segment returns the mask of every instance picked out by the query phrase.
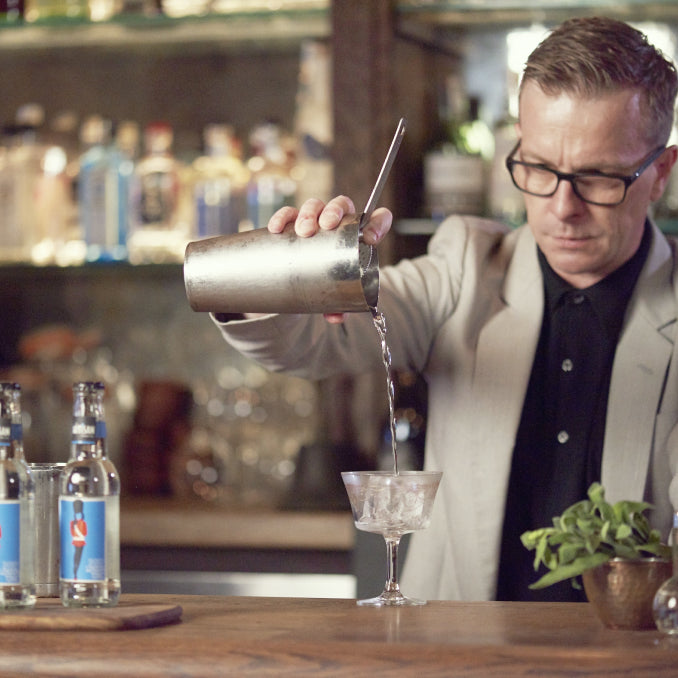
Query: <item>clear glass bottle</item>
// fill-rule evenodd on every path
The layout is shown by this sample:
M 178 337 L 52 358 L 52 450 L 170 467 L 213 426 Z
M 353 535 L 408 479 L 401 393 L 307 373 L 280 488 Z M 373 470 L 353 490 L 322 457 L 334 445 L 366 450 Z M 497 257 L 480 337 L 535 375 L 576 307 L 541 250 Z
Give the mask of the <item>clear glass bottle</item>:
M 24 0 L 0 0 L 0 24 L 11 24 L 23 21 L 24 18 L 25 6 Z
M 254 228 L 265 228 L 272 215 L 281 207 L 295 204 L 297 187 L 296 181 L 292 178 L 290 157 L 283 143 L 283 132 L 277 124 L 267 123 L 258 126 L 251 132 L 250 139 L 254 154 L 248 161 L 247 166 L 251 173 L 248 189 L 248 218 Z
M 232 129 L 227 125 L 214 124 L 206 127 L 203 133 L 205 149 L 205 154 L 199 157 L 193 162 L 194 178 L 193 194 L 195 203 L 195 235 L 200 238 L 233 233 L 237 232 L 247 213 L 247 186 L 249 178 L 249 172 L 239 156 L 235 137 Z
M 190 219 L 186 219 L 182 212 L 182 163 L 173 155 L 173 129 L 168 123 L 156 122 L 148 125 L 144 131 L 145 154 L 136 165 L 131 190 L 130 229 L 127 242 L 129 258 L 132 263 L 156 263 L 166 261 L 178 261 L 182 259 L 186 244 L 189 239 Z
M 111 183 L 109 179 L 109 167 L 108 146 L 110 142 L 111 126 L 110 121 L 95 115 L 87 118 L 83 123 L 80 134 L 82 153 L 80 157 L 77 187 L 79 216 L 87 249 L 86 260 L 95 261 L 111 258 L 118 239 L 116 217 L 117 200 L 111 194 Z
M 103 403 L 104 385 L 98 382 L 78 382 L 73 387 L 73 409 L 71 455 L 60 476 L 59 509 L 61 552 L 60 577 L 60 595 L 63 606 L 71 607 L 116 606 L 120 593 L 119 501 L 120 487 L 119 477 L 114 464 L 106 457 L 106 432 Z
M 41 163 L 43 150 L 38 143 L 36 129 L 31 125 L 18 124 L 5 126 L 3 130 L 3 150 L 0 174 L 0 187 L 2 202 L 0 209 L 0 258 L 9 261 L 30 261 L 35 247 L 40 238 L 36 200 L 36 189 L 41 172 Z
M 85 120 L 81 132 L 83 151 L 80 160 L 78 183 L 78 200 L 79 212 L 86 245 L 86 258 L 90 261 L 122 260 L 126 258 L 127 222 L 130 177 L 133 169 L 133 158 L 128 157 L 129 150 L 119 145 L 120 138 L 113 145 L 111 137 L 111 122 L 98 116 L 91 116 Z
M 35 603 L 34 562 L 35 541 L 34 536 L 34 484 L 23 451 L 20 396 L 21 390 L 19 384 L 2 382 L 0 386 L 0 596 L 0 608 L 21 608 L 32 607 Z
M 118 211 L 118 229 L 120 240 L 120 245 L 126 257 L 127 253 L 126 241 L 129 232 L 130 208 L 130 193 L 136 164 L 138 160 L 139 136 L 139 127 L 136 122 L 126 120 L 119 123 L 116 130 L 114 151 L 113 155 L 115 175 L 114 180 L 117 185 Z
M 678 635 L 678 513 L 675 513 L 671 536 L 673 559 L 673 576 L 664 583 L 658 590 L 654 598 L 653 607 L 654 620 L 659 630 L 670 635 Z
M 14 162 L 14 149 L 18 144 L 18 130 L 14 127 L 7 126 L 3 129 L 2 138 L 2 147 L 0 147 L 0 261 L 30 261 L 30 238 L 32 234 L 23 229 L 19 205 L 17 185 L 17 174 Z
M 54 19 L 75 19 L 80 20 L 89 19 L 89 0 L 26 0 L 25 16 L 27 21 L 34 21 Z

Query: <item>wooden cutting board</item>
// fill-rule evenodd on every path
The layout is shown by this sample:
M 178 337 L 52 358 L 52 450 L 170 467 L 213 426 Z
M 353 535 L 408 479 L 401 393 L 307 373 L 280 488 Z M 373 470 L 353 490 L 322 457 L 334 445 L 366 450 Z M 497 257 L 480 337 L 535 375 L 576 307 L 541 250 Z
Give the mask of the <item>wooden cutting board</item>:
M 151 604 L 127 604 L 123 602 L 112 608 L 64 608 L 59 599 L 39 599 L 35 608 L 28 610 L 4 610 L 0 612 L 0 630 L 68 630 L 91 631 L 130 630 L 144 629 L 179 622 L 182 614 L 181 605 Z

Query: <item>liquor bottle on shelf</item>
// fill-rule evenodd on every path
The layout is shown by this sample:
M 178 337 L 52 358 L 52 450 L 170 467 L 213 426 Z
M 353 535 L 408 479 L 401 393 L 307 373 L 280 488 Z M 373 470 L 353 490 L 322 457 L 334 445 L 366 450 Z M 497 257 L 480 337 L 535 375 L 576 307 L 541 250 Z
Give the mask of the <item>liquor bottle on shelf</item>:
M 45 143 L 43 123 L 44 113 L 40 105 L 28 104 L 18 108 L 15 124 L 4 126 L 0 154 L 0 261 L 21 261 L 42 264 L 54 262 L 59 242 L 63 239 L 67 214 L 71 201 L 65 149 L 50 143 Z
M 35 603 L 34 558 L 35 548 L 34 523 L 34 484 L 23 451 L 20 396 L 21 390 L 19 384 L 4 382 L 0 384 L 0 518 L 2 546 L 0 550 L 0 608 L 21 608 L 32 607 Z
M 182 182 L 183 164 L 173 155 L 173 129 L 168 123 L 156 122 L 148 125 L 144 132 L 145 153 L 136 166 L 132 182 L 129 232 L 127 242 L 129 259 L 133 263 L 180 261 L 183 257 L 184 250 L 191 233 L 191 216 L 185 213 L 185 202 L 182 198 Z
M 120 196 L 120 190 L 118 152 L 111 147 L 111 122 L 99 116 L 91 116 L 84 121 L 81 131 L 81 139 L 83 150 L 80 160 L 77 189 L 80 221 L 86 246 L 86 260 L 91 261 L 119 260 L 126 257 L 126 233 L 125 224 L 120 222 L 120 202 L 127 197 Z
M 139 127 L 137 123 L 129 120 L 119 122 L 116 128 L 114 146 L 111 154 L 114 171 L 114 181 L 117 187 L 117 210 L 119 241 L 126 257 L 127 251 L 126 243 L 130 226 L 130 212 L 132 183 L 135 169 L 138 158 L 139 136 Z
M 122 11 L 122 4 L 121 0 L 88 0 L 89 18 L 95 22 L 107 21 L 111 19 Z
M 0 25 L 5 24 L 11 24 L 23 21 L 25 12 L 25 5 L 24 0 L 0 0 Z
M 204 16 L 210 12 L 211 0 L 161 0 L 161 8 L 164 15 L 175 18 L 195 16 Z
M 60 476 L 59 499 L 59 515 L 61 552 L 59 589 L 62 604 L 67 607 L 116 606 L 120 595 L 119 478 L 116 468 L 106 455 L 106 432 L 103 401 L 104 385 L 98 382 L 80 382 L 73 385 L 73 407 L 71 455 Z
M 248 189 L 248 218 L 253 228 L 265 227 L 273 213 L 285 205 L 294 205 L 297 188 L 297 184 L 291 173 L 290 155 L 284 146 L 282 129 L 274 123 L 266 123 L 255 127 L 250 136 L 250 142 L 254 152 L 247 165 L 251 173 Z
M 329 47 L 321 41 L 307 40 L 301 44 L 300 63 L 297 89 L 294 128 L 297 145 L 295 173 L 297 180 L 296 202 L 299 207 L 307 198 L 319 198 L 327 202 L 332 196 L 334 173 L 332 158 L 333 132 L 331 74 L 331 56 Z
M 26 0 L 25 16 L 27 21 L 33 21 L 57 19 L 72 19 L 85 20 L 90 18 L 89 9 L 89 0 Z
M 247 186 L 249 179 L 249 172 L 240 157 L 233 131 L 228 125 L 207 125 L 204 131 L 205 154 L 193 162 L 194 185 L 193 192 L 195 203 L 195 225 L 196 236 L 200 238 L 237 232 L 247 213 Z
M 42 171 L 41 166 L 43 150 L 38 142 L 35 126 L 24 124 L 6 125 L 3 130 L 3 150 L 0 165 L 0 189 L 2 193 L 0 204 L 0 259 L 7 261 L 30 261 L 35 247 L 41 238 L 39 230 L 35 197 L 37 184 Z
M 31 232 L 22 227 L 29 225 L 23 223 L 19 198 L 19 176 L 16 170 L 16 150 L 21 143 L 20 138 L 20 130 L 14 126 L 6 126 L 3 130 L 0 151 L 0 199 L 0 259 L 4 261 L 26 261 L 30 260 L 31 242 Z

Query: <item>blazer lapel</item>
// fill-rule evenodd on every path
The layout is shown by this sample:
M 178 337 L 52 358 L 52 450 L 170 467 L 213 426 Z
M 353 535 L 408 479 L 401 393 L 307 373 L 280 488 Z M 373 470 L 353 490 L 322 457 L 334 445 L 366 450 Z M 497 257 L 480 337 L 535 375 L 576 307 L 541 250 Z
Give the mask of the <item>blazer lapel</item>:
M 671 283 L 671 253 L 669 245 L 653 224 L 653 243 L 627 312 L 627 317 L 617 349 L 610 386 L 601 480 L 610 501 L 643 498 L 652 448 L 655 422 L 674 345 L 673 336 L 676 318 L 675 298 Z
M 540 333 L 543 310 L 543 284 L 536 253 L 536 244 L 529 229 L 525 228 L 517 237 L 516 250 L 506 275 L 499 309 L 484 327 L 478 339 L 476 363 L 470 396 L 473 402 L 471 421 L 477 422 L 474 430 L 476 449 L 483 451 L 473 458 L 473 479 L 477 500 L 474 504 L 478 529 L 479 569 L 485 571 L 477 573 L 488 582 L 494 582 L 498 563 L 498 549 L 514 440 L 519 423 L 534 356 Z

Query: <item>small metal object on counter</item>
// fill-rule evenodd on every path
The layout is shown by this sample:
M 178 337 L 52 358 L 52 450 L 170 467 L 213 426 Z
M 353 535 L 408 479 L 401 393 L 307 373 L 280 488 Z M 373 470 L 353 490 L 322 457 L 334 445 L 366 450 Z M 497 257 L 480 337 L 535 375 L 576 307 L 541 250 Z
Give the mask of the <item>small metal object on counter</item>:
M 265 228 L 190 242 L 186 249 L 184 267 L 184 282 L 189 303 L 194 310 L 224 313 L 335 313 L 369 311 L 377 307 L 379 288 L 379 268 L 376 248 L 363 242 L 361 234 L 376 205 L 400 145 L 405 129 L 405 120 L 401 119 L 372 193 L 360 218 L 353 216 L 344 220 L 337 229 L 319 232 L 312 237 L 298 237 L 290 223 L 281 234 L 272 234 Z
M 30 463 L 30 469 L 35 487 L 35 578 L 36 596 L 41 597 L 59 597 L 59 563 L 60 553 L 58 511 L 59 476 L 66 463 Z

